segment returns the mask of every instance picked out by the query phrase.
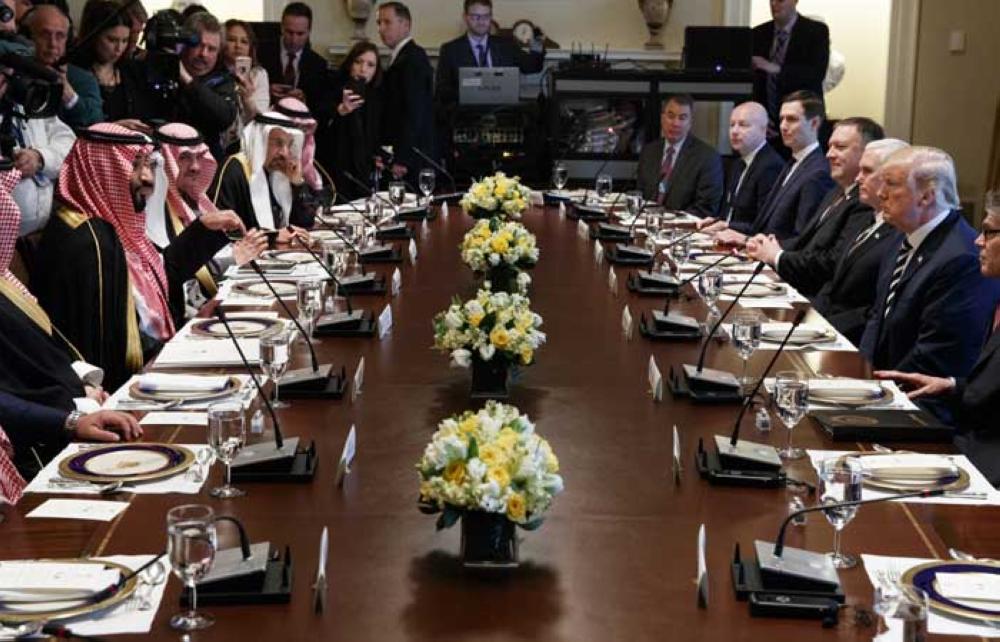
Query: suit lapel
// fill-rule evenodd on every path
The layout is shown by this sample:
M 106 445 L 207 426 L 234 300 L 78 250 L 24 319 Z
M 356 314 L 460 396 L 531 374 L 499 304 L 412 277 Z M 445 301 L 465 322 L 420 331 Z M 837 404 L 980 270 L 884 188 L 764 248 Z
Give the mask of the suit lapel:
M 990 359 L 993 353 L 1000 349 L 1000 329 L 992 333 L 986 342 L 982 351 L 975 364 L 970 372 L 969 378 L 984 366 Z M 990 322 L 992 325 L 992 316 Z
M 762 231 L 771 215 L 775 205 L 783 195 L 784 189 L 783 182 L 787 176 L 792 166 L 790 161 L 778 176 L 768 195 L 767 199 L 757 218 L 754 222 L 753 227 L 755 231 Z
M 901 279 L 897 290 L 901 291 L 913 277 L 931 258 L 933 254 L 950 231 L 956 220 L 957 212 L 952 211 L 924 240 L 916 250 L 908 265 Z

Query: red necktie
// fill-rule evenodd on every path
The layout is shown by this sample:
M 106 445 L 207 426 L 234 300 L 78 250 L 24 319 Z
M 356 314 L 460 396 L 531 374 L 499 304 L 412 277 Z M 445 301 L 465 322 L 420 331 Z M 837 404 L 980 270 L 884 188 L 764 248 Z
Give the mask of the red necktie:
M 657 199 L 657 204 L 662 205 L 664 201 L 672 172 L 675 152 L 675 147 L 669 143 L 661 165 L 661 177 Z
M 298 53 L 289 51 L 287 54 L 287 63 L 283 71 L 283 83 L 294 88 L 295 85 L 296 77 L 296 72 L 294 64 L 297 54 Z

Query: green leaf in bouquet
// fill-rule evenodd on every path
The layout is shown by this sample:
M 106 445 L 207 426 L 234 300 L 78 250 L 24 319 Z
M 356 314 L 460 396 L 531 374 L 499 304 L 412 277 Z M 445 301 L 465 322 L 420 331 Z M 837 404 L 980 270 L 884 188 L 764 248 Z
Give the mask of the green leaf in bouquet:
M 497 316 L 495 312 L 489 312 L 484 316 L 479 325 L 479 329 L 484 332 L 488 334 L 493 328 L 496 322 Z
M 478 444 L 475 438 L 471 436 L 468 447 L 468 452 L 467 461 L 474 458 L 478 458 L 479 454 Z
M 452 526 L 462 517 L 462 511 L 450 505 L 446 505 L 436 523 L 436 528 L 438 531 L 443 530 Z
M 540 517 L 522 524 L 520 523 L 517 525 L 524 530 L 531 531 L 536 530 L 542 526 L 544 519 Z

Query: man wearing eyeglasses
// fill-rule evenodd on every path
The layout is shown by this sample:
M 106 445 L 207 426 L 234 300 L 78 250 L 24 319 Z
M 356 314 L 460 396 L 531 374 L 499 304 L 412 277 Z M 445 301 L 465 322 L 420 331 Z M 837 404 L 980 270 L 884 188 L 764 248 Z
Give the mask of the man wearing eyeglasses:
M 539 73 L 544 65 L 544 41 L 536 35 L 528 50 L 521 49 L 510 39 L 496 36 L 491 33 L 493 22 L 493 0 L 464 0 L 463 18 L 466 25 L 466 33 L 441 46 L 437 68 L 435 87 L 435 103 L 442 133 L 450 140 L 453 118 L 459 95 L 458 80 L 460 67 L 494 68 L 501 67 L 518 67 L 523 74 Z
M 908 396 L 912 399 L 935 398 L 948 404 L 953 412 L 958 432 L 954 442 L 976 465 L 994 485 L 1000 484 L 1000 432 L 996 418 L 1000 407 L 1000 307 L 994 305 L 994 312 L 989 321 L 988 338 L 974 366 L 966 377 L 937 377 L 919 373 L 890 370 L 874 372 L 876 377 L 896 380 L 909 388 Z M 974 242 L 979 251 L 980 273 L 990 279 L 1000 279 L 1000 192 L 987 194 L 986 213 L 979 235 Z

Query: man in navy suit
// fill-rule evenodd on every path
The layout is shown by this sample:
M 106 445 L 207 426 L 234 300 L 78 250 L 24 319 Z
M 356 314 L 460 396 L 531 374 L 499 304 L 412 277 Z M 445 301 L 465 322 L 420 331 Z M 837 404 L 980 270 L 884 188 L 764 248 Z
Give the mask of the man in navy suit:
M 714 148 L 691 134 L 693 110 L 693 100 L 690 95 L 680 94 L 667 97 L 661 109 L 661 138 L 644 145 L 639 157 L 637 179 L 639 188 L 647 200 L 654 200 L 669 210 L 681 210 L 703 217 L 711 217 L 717 214 L 723 196 L 723 172 L 721 159 Z
M 411 35 L 412 18 L 409 8 L 401 2 L 387 2 L 379 6 L 377 23 L 381 40 L 392 52 L 382 83 L 383 101 L 385 105 L 382 127 L 382 144 L 393 148 L 394 158 L 391 170 L 394 178 L 414 177 L 424 163 L 412 148 L 418 148 L 425 153 L 432 154 L 434 142 L 433 123 L 433 70 L 425 50 L 414 41 Z
M 754 100 L 766 106 L 773 129 L 777 129 L 781 96 L 800 90 L 810 91 L 822 97 L 823 84 L 829 61 L 829 30 L 825 24 L 797 14 L 797 0 L 769 0 L 773 19 L 754 28 L 752 32 L 752 66 L 754 70 Z
M 305 102 L 318 122 L 323 124 L 331 117 L 338 100 L 334 100 L 331 90 L 332 77 L 326 59 L 311 48 L 310 39 L 313 16 L 311 8 L 303 2 L 291 2 L 283 9 L 281 19 L 281 39 L 276 47 L 266 47 L 259 55 L 260 63 L 268 73 L 273 104 L 285 97 L 294 97 Z
M 884 222 L 877 194 L 881 186 L 882 179 L 878 169 L 892 153 L 909 146 L 906 142 L 896 139 L 883 139 L 868 144 L 860 160 L 857 180 L 859 201 L 871 207 L 874 211 L 873 219 L 867 227 L 858 233 L 840 255 L 832 277 L 812 300 L 813 305 L 832 325 L 855 345 L 859 344 L 865 327 L 870 309 L 874 303 L 880 264 L 890 245 L 896 246 L 900 233 Z
M 1000 484 L 1000 433 L 996 419 L 1000 410 L 1000 310 L 995 305 L 989 330 L 990 336 L 967 377 L 936 377 L 919 372 L 875 371 L 875 377 L 894 379 L 910 388 L 909 397 L 913 399 L 939 398 L 949 403 L 953 410 L 958 433 L 954 442 L 974 463 L 994 485 Z M 981 274 L 995 282 L 1000 278 L 1000 195 L 990 194 L 980 234 L 976 239 Z
M 928 147 L 912 147 L 894 153 L 882 167 L 883 184 L 878 194 L 885 221 L 903 234 L 890 248 L 881 264 L 875 302 L 859 347 L 875 368 L 917 372 L 940 377 L 965 377 L 976 362 L 996 302 L 994 286 L 982 277 L 974 241 L 977 235 L 960 215 L 954 164 L 950 156 L 941 150 Z
M 715 232 L 715 238 L 720 243 L 741 246 L 745 244 L 748 236 L 759 234 L 772 234 L 780 240 L 801 234 L 817 211 L 818 205 L 834 184 L 829 171 L 829 166 L 817 139 L 819 129 L 826 115 L 822 100 L 816 93 L 801 91 L 786 96 L 781 106 L 781 120 L 780 129 L 783 142 L 792 150 L 792 156 L 772 188 L 764 205 L 751 225 L 748 235 L 729 228 L 722 220 L 701 227 L 709 232 Z
M 859 200 L 857 178 L 860 168 L 860 160 L 868 143 L 883 138 L 884 134 L 881 126 L 868 118 L 858 117 L 840 120 L 833 131 L 827 153 L 831 174 L 836 186 L 827 193 L 817 211 L 801 234 L 780 241 L 774 236 L 757 235 L 747 242 L 747 252 L 752 258 L 770 264 L 782 278 L 805 296 L 815 296 L 833 275 L 840 255 L 873 220 L 873 212 L 870 206 Z

